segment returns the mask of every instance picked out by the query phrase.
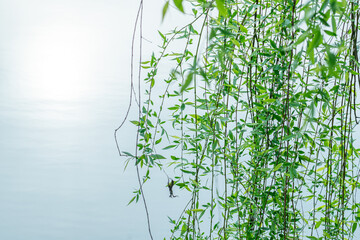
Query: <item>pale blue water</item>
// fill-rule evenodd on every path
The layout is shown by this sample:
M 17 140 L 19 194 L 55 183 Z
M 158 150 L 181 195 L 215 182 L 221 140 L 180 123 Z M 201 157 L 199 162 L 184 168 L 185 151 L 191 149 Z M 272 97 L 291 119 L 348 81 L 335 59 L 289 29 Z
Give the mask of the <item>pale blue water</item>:
M 0 205 L 0 239 L 10 240 L 97 239 L 148 239 L 146 221 L 142 204 L 126 206 L 137 186 L 134 168 L 131 164 L 127 172 L 123 171 L 125 159 L 118 157 L 113 137 L 113 131 L 122 120 L 128 102 L 130 66 L 130 39 L 138 1 L 113 0 L 95 0 L 91 1 L 79 0 L 31 0 L 0 0 Z M 184 199 L 169 199 L 165 185 L 167 180 L 164 174 L 154 174 L 152 187 L 147 188 L 154 238 L 159 239 L 167 234 L 168 225 L 166 216 L 182 210 L 172 208 L 174 202 L 183 203 Z M 133 130 L 129 125 L 119 135 L 121 145 L 129 150 L 133 145 Z M 156 24 L 148 22 L 155 30 L 160 20 L 161 13 L 157 10 Z M 153 9 L 159 9 L 163 6 L 161 1 L 156 1 L 161 3 Z M 158 194 L 151 194 L 154 190 Z

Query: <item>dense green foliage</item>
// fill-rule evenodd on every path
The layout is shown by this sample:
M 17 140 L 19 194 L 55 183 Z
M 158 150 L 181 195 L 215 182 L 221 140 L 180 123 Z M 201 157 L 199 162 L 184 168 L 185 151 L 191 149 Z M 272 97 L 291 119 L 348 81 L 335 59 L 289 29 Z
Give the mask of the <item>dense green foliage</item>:
M 139 119 L 131 122 L 138 127 L 137 149 L 135 153 L 124 152 L 137 166 L 148 169 L 147 174 L 141 181 L 141 187 L 154 166 L 163 169 L 173 168 L 177 174 L 174 187 L 186 189 L 192 193 L 183 215 L 173 220 L 172 239 L 356 239 L 357 229 L 360 218 L 360 203 L 358 198 L 359 180 L 359 148 L 356 148 L 353 135 L 357 121 L 358 98 L 355 92 L 360 85 L 359 78 L 358 46 L 359 0 L 329 0 L 211 0 L 167 0 L 163 10 L 164 22 L 172 4 L 179 11 L 193 15 L 193 21 L 179 30 L 175 29 L 168 33 L 160 33 L 163 43 L 158 54 L 154 54 L 149 61 L 142 62 L 142 69 L 146 71 L 144 96 L 145 100 L 139 103 Z M 162 61 L 171 66 L 167 78 L 160 74 Z M 168 49 L 175 43 L 182 46 L 181 50 Z M 141 188 L 132 200 L 138 200 L 142 192 Z

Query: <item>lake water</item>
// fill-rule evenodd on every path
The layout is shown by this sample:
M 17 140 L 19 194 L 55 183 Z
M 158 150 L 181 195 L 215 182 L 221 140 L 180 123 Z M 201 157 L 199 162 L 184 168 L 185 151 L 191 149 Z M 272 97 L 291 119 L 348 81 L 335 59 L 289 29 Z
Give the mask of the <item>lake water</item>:
M 22 240 L 89 239 L 148 239 L 146 221 L 142 204 L 126 206 L 137 186 L 136 173 L 132 164 L 123 172 L 125 159 L 118 157 L 112 133 L 123 118 L 128 102 L 129 90 L 131 34 L 139 1 L 111 0 L 50 0 L 14 0 L 10 1 L 0 0 L 0 133 L 0 239 Z M 154 172 L 151 184 L 146 188 L 154 240 L 166 236 L 169 227 L 167 215 L 177 215 L 182 209 L 172 207 L 186 202 L 184 198 L 169 199 L 166 187 L 166 175 Z M 146 2 L 145 25 L 148 39 L 158 38 L 149 34 L 160 25 L 162 0 Z M 123 148 L 133 148 L 134 129 L 128 126 L 118 134 Z

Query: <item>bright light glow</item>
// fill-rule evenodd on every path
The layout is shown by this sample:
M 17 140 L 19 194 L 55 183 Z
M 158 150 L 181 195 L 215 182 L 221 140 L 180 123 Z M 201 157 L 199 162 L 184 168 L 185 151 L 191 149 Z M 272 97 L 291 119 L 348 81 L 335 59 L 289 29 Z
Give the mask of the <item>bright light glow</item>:
M 89 80 L 91 77 L 88 71 L 93 68 L 94 58 L 94 49 L 90 49 L 91 43 L 91 35 L 89 29 L 90 28 L 75 26 L 70 23 L 66 24 L 62 23 L 61 25 L 53 24 L 46 25 L 37 29 L 35 36 L 30 37 L 25 51 L 24 68 L 27 80 L 27 86 L 28 92 L 31 96 L 45 100 L 69 100 L 71 101 L 81 99 L 88 91 L 91 84 Z

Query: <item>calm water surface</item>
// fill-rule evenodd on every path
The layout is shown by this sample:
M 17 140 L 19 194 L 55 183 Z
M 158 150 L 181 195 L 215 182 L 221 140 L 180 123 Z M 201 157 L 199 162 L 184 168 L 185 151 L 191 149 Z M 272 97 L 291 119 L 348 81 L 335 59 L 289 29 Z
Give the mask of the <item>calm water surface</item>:
M 129 96 L 130 40 L 132 27 L 135 17 L 138 1 L 97 1 L 73 0 L 52 1 L 38 0 L 30 1 L 22 0 L 0 1 L 0 31 L 2 36 L 0 40 L 0 140 L 0 239 L 18 240 L 47 239 L 148 239 L 144 210 L 141 204 L 126 206 L 137 186 L 136 177 L 133 165 L 124 173 L 124 159 L 118 157 L 113 138 L 113 132 L 124 116 Z M 175 204 L 183 205 L 184 199 L 169 199 L 165 185 L 167 180 L 164 174 L 154 172 L 152 182 L 146 190 L 155 240 L 167 235 L 168 222 L 166 216 L 177 214 L 182 210 L 171 207 Z M 121 131 L 119 135 L 122 146 L 126 148 L 132 148 L 133 130 L 128 124 L 125 130 Z M 160 21 L 160 11 L 163 1 L 156 1 L 158 6 L 154 10 Z M 152 27 L 157 28 L 158 20 Z

